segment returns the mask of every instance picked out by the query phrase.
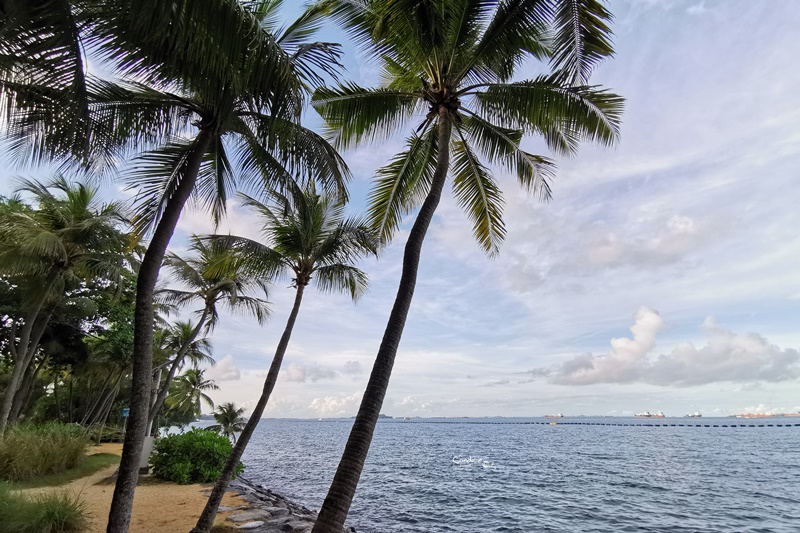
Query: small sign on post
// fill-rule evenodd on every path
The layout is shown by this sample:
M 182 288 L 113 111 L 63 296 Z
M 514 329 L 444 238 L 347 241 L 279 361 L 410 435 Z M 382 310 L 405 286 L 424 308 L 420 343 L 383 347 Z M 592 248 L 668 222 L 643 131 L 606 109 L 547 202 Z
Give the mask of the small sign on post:
M 130 408 L 122 408 L 122 416 L 123 418 L 127 418 L 129 415 Z

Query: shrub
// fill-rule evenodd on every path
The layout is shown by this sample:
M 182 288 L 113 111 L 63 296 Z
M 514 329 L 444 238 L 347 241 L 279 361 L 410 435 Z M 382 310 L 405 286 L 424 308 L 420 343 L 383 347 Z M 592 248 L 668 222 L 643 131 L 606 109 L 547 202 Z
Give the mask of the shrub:
M 67 470 L 77 466 L 84 457 L 87 441 L 81 426 L 52 422 L 40 425 L 22 424 L 8 427 L 4 438 L 0 442 L 0 480 L 13 481 L 22 481 Z
M 168 436 L 156 441 L 154 453 L 150 460 L 154 475 L 163 479 L 181 484 L 215 481 L 219 477 L 224 466 L 232 451 L 232 446 L 229 440 L 225 437 L 204 429 L 195 429 L 186 433 Z M 234 477 L 242 472 L 244 468 L 240 461 L 235 472 Z
M 84 505 L 77 496 L 66 492 L 56 492 L 41 494 L 31 497 L 12 492 L 8 484 L 0 483 L 0 533 L 63 533 L 83 531 L 88 524 L 88 516 Z

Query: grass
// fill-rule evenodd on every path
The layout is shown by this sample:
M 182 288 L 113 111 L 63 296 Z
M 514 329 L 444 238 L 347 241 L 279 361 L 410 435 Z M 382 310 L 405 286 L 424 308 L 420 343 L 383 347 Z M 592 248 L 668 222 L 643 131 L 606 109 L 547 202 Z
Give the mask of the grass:
M 61 533 L 78 532 L 84 530 L 88 523 L 88 516 L 84 505 L 76 495 L 55 492 L 37 495 L 32 497 L 12 491 L 10 485 L 6 483 L 0 483 L 0 533 Z
M 48 423 L 43 425 L 20 424 L 8 428 L 4 437 L 0 442 L 0 480 L 16 482 L 32 479 L 69 470 L 77 466 L 85 456 L 85 449 L 88 442 L 81 427 L 73 424 Z
M 48 486 L 58 486 L 63 485 L 77 479 L 88 476 L 110 465 L 118 463 L 120 459 L 119 455 L 107 453 L 98 453 L 100 454 L 89 455 L 75 467 L 71 469 L 57 473 L 42 476 L 24 481 L 16 482 L 12 484 L 13 490 L 19 490 L 43 487 Z

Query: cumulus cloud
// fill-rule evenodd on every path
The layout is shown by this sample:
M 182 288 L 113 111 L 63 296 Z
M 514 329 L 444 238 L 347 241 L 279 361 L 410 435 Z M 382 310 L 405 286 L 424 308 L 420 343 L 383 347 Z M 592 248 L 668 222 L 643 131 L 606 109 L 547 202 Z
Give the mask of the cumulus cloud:
M 550 369 L 535 369 L 530 372 L 533 377 L 548 375 L 551 382 L 564 385 L 585 385 L 603 383 L 629 383 L 640 382 L 665 386 L 692 386 L 718 382 L 776 382 L 800 378 L 800 352 L 791 348 L 782 349 L 757 333 L 738 334 L 718 326 L 711 316 L 700 327 L 707 340 L 701 347 L 689 342 L 680 344 L 668 353 L 651 356 L 657 334 L 663 327 L 663 321 L 657 311 L 643 307 L 636 314 L 635 323 L 631 328 L 632 338 L 616 338 L 611 340 L 611 351 L 598 355 L 587 353 L 573 358 Z
M 308 381 L 315 382 L 322 379 L 332 379 L 337 376 L 337 372 L 332 369 L 324 367 L 315 362 L 307 365 L 295 364 L 290 365 L 284 370 L 285 380 L 291 382 L 301 382 L 303 383 Z
M 314 398 L 308 407 L 315 412 L 318 416 L 325 417 L 332 417 L 351 416 L 356 412 L 361 399 L 361 393 L 356 392 L 348 396 L 330 396 Z
M 241 372 L 235 363 L 233 356 L 227 355 L 210 367 L 206 372 L 206 376 L 217 382 L 230 381 L 238 381 L 241 377 Z
M 343 367 L 342 372 L 346 374 L 359 374 L 363 372 L 363 368 L 360 362 L 356 361 L 347 361 Z

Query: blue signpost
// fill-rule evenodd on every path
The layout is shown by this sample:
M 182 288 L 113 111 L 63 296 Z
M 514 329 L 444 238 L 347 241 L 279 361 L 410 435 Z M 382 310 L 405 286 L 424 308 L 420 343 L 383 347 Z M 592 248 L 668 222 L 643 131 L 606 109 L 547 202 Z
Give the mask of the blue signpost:
M 123 430 L 123 432 L 126 431 L 127 421 L 127 419 L 129 416 L 130 409 L 126 407 L 127 408 L 122 408 L 122 412 L 121 415 L 124 419 Z

